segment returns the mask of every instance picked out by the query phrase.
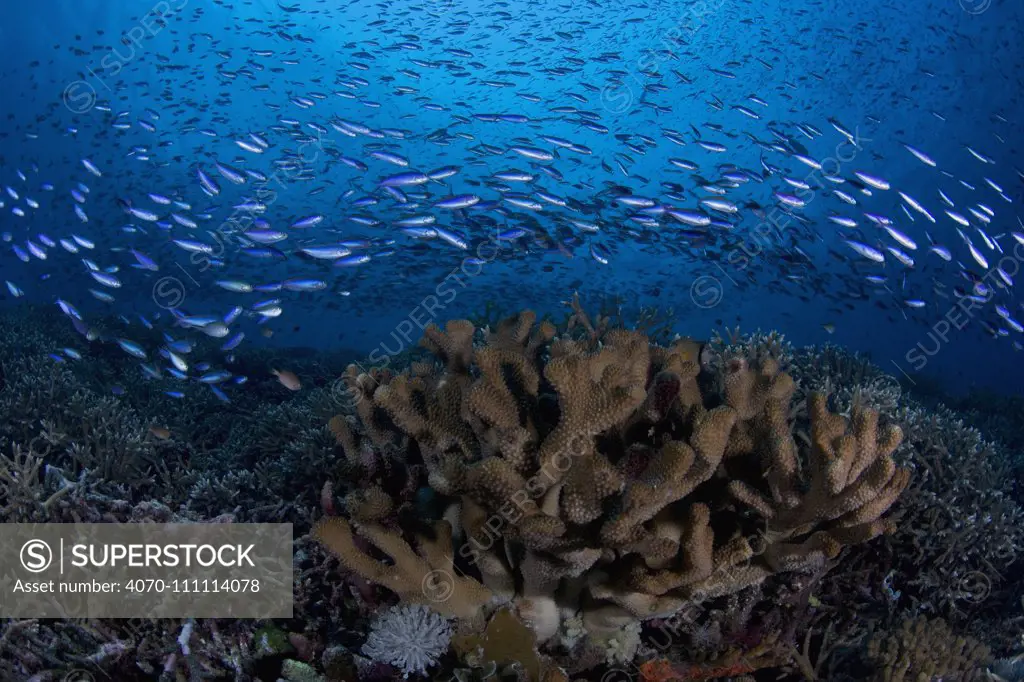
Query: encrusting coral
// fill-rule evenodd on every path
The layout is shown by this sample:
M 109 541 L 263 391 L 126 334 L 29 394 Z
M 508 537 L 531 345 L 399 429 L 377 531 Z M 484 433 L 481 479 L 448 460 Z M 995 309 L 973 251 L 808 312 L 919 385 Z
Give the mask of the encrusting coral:
M 809 395 L 810 433 L 794 435 L 790 416 L 794 382 L 771 354 L 727 358 L 710 378 L 691 342 L 654 346 L 642 332 L 593 325 L 577 303 L 568 328 L 561 333 L 528 310 L 482 332 L 465 320 L 426 328 L 422 344 L 438 362 L 417 362 L 404 372 L 349 370 L 346 380 L 355 398 L 359 427 L 336 419 L 331 426 L 346 454 L 368 447 L 426 466 L 428 484 L 450 504 L 444 520 L 406 531 L 369 510 L 391 508 L 375 492 L 353 501 L 351 521 L 327 515 L 313 533 L 348 569 L 395 592 L 406 602 L 429 604 L 444 614 L 470 620 L 487 605 L 510 602 L 543 642 L 554 637 L 564 622 L 580 613 L 592 642 L 606 642 L 630 623 L 673 614 L 688 605 L 735 593 L 783 572 L 820 570 L 848 544 L 862 543 L 892 529 L 883 516 L 909 482 L 909 471 L 897 467 L 891 456 L 902 440 L 898 427 L 881 426 L 878 412 L 857 405 L 848 418 L 829 412 L 824 395 Z M 359 535 L 391 557 L 390 564 L 375 558 L 356 543 Z

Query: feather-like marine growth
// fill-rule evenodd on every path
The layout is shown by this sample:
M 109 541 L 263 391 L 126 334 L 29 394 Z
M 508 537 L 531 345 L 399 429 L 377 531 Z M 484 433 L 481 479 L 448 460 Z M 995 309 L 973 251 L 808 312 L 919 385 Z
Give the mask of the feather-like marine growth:
M 374 661 L 395 666 L 407 677 L 411 675 L 425 675 L 428 668 L 436 664 L 439 658 L 447 652 L 452 636 L 452 625 L 437 612 L 423 605 L 401 605 L 385 610 L 372 622 L 370 634 L 362 648 L 362 653 Z

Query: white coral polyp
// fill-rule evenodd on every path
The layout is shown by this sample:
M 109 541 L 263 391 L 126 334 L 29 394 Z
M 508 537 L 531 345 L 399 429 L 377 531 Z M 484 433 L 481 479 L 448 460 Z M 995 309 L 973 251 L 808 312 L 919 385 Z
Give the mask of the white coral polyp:
M 361 652 L 374 661 L 391 665 L 400 669 L 406 678 L 411 674 L 425 675 L 428 668 L 437 663 L 438 659 L 447 652 L 452 634 L 452 629 L 448 620 L 435 611 L 423 605 L 393 606 L 378 615 L 371 626 L 371 631 Z

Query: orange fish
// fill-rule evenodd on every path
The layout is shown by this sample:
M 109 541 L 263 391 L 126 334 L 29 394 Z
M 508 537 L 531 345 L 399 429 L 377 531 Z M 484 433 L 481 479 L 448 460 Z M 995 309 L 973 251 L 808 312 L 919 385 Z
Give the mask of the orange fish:
M 155 426 L 150 426 L 149 431 L 153 436 L 160 440 L 166 440 L 171 437 L 171 433 L 169 429 L 165 427 Z
M 301 389 L 301 383 L 297 376 L 292 372 L 285 370 L 280 371 L 272 368 L 271 373 L 275 375 L 283 386 L 292 391 L 297 391 Z

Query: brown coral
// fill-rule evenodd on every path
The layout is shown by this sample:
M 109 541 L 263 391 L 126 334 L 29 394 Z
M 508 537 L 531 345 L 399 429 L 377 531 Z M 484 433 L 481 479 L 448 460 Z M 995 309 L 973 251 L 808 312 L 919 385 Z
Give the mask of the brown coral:
M 654 345 L 640 332 L 609 328 L 607 319 L 592 322 L 574 299 L 571 323 L 560 339 L 529 310 L 504 321 L 482 336 L 465 320 L 427 329 L 422 345 L 439 360 L 394 376 L 366 376 L 351 370 L 346 381 L 362 390 L 377 385 L 357 410 L 373 443 L 404 444 L 409 455 L 425 461 L 431 486 L 452 501 L 462 545 L 453 553 L 469 564 L 458 580 L 459 604 L 445 603 L 446 613 L 470 614 L 491 598 L 515 598 L 517 608 L 542 641 L 556 633 L 565 618 L 581 610 L 588 630 L 610 632 L 626 621 L 671 615 L 686 605 L 737 592 L 781 572 L 819 569 L 845 545 L 867 541 L 890 528 L 883 516 L 906 485 L 910 474 L 896 467 L 891 455 L 901 439 L 898 429 L 880 426 L 877 412 L 858 407 L 848 420 L 829 412 L 823 395 L 809 398 L 810 447 L 800 447 L 791 429 L 794 382 L 771 355 L 730 358 L 707 382 L 692 344 L 682 340 L 666 347 Z M 328 519 L 317 532 L 349 568 L 411 600 L 423 602 L 417 579 L 440 565 L 414 552 L 398 535 L 368 522 L 359 531 L 396 560 L 389 567 L 355 550 L 347 523 Z M 386 505 L 360 497 L 352 503 L 363 521 L 372 521 Z
M 360 535 L 391 558 L 393 563 L 389 565 L 363 552 L 357 545 L 350 524 L 339 517 L 328 517 L 316 525 L 312 535 L 331 551 L 345 567 L 370 581 L 383 586 L 396 593 L 406 602 L 431 606 L 442 614 L 465 619 L 473 619 L 491 596 L 490 591 L 474 579 L 458 575 L 453 566 L 451 527 L 447 522 L 438 522 L 434 527 L 435 536 L 431 538 L 423 537 L 419 539 L 419 553 L 415 552 L 399 534 L 372 523 L 359 525 L 357 529 Z
M 868 656 L 877 667 L 876 682 L 923 682 L 938 679 L 958 680 L 964 682 L 987 679 L 983 669 L 990 658 L 989 649 L 973 638 L 955 636 L 943 619 L 918 618 L 905 620 L 898 631 L 878 633 L 868 642 Z
M 500 665 L 512 664 L 522 669 L 527 679 L 533 682 L 539 682 L 543 665 L 537 651 L 536 634 L 525 626 L 506 608 L 497 612 L 488 623 L 486 629 L 480 633 L 456 635 L 452 641 L 452 647 L 465 662 L 476 666 L 490 661 Z
M 892 529 L 882 517 L 909 482 L 910 471 L 897 468 L 891 456 L 902 440 L 902 432 L 895 426 L 879 431 L 877 412 L 863 407 L 855 407 L 850 420 L 827 411 L 825 396 L 813 393 L 808 399 L 812 444 L 808 459 L 809 473 L 801 472 L 793 443 L 768 435 L 765 451 L 769 458 L 765 465 L 770 471 L 767 477 L 771 485 L 770 497 L 759 493 L 747 482 L 735 480 L 730 483 L 731 492 L 767 519 L 765 561 L 775 571 L 795 570 L 804 565 L 835 557 L 843 545 L 864 542 Z M 776 434 L 784 423 L 768 404 L 765 412 L 770 434 Z

